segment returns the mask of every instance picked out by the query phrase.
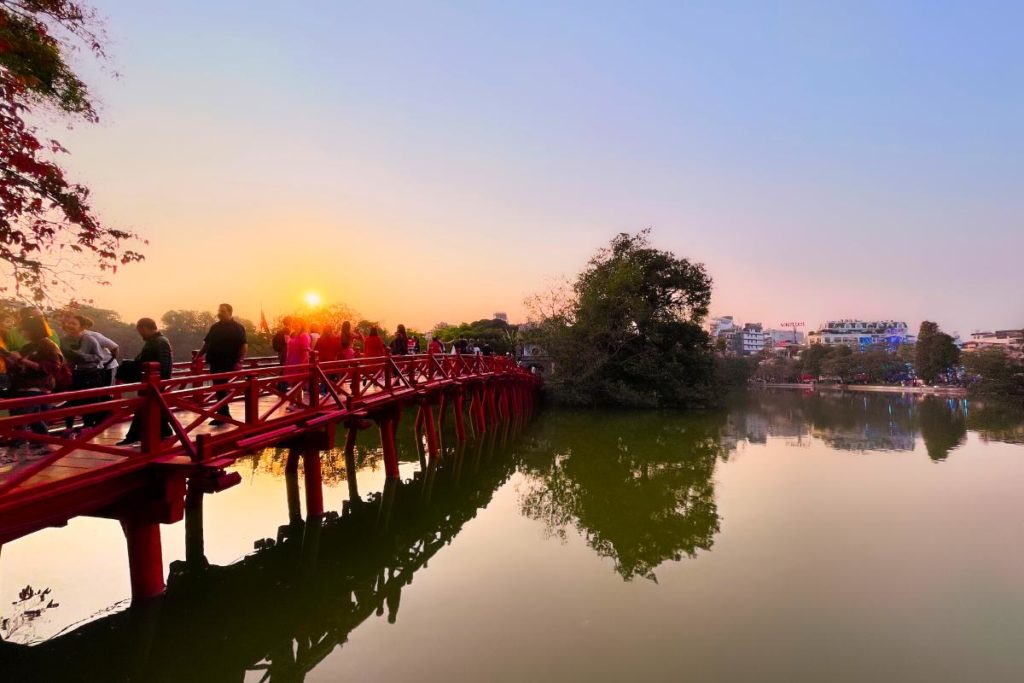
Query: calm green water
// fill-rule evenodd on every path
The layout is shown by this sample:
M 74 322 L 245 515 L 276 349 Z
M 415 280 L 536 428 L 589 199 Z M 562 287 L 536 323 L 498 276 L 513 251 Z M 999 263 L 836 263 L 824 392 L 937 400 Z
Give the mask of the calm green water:
M 1018 411 L 993 404 L 879 395 L 809 395 L 787 392 L 752 394 L 713 414 L 545 411 L 521 436 L 500 435 L 449 454 L 441 468 L 422 470 L 410 434 L 403 435 L 406 483 L 385 489 L 379 455 L 369 433 L 362 434 L 354 499 L 343 457 L 333 451 L 325 469 L 327 508 L 337 511 L 322 524 L 306 524 L 295 506 L 298 482 L 285 480 L 283 452 L 267 451 L 238 464 L 244 483 L 205 501 L 202 525 L 193 517 L 190 553 L 186 553 L 185 523 L 163 528 L 164 552 L 170 575 L 168 594 L 145 609 L 127 609 L 128 579 L 123 539 L 115 522 L 87 518 L 7 545 L 0 556 L 0 613 L 4 617 L 0 680 L 314 681 L 624 681 L 1020 681 L 1024 674 L 1024 419 Z M 58 605 L 28 619 L 36 599 L 19 602 L 17 593 L 29 583 Z

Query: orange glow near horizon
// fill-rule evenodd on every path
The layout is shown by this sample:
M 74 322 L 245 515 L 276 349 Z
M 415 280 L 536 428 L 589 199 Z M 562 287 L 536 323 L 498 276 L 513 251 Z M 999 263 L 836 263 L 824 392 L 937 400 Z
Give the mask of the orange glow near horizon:
M 314 291 L 309 291 L 304 294 L 303 298 L 307 306 L 311 308 L 316 308 L 320 306 L 322 301 L 320 294 Z

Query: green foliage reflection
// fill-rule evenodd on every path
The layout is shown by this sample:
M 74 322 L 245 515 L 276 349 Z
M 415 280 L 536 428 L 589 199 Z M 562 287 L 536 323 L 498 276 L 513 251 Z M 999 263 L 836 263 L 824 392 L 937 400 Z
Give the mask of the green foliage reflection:
M 721 436 L 726 414 L 680 416 L 654 412 L 626 413 L 561 412 L 540 420 L 532 431 L 534 446 L 524 452 L 523 467 L 530 480 L 522 492 L 521 511 L 530 518 L 544 522 L 550 534 L 563 538 L 570 527 L 578 531 L 600 556 L 613 559 L 616 571 L 626 580 L 639 576 L 655 579 L 654 570 L 665 561 L 695 556 L 698 550 L 709 550 L 720 527 L 712 477 L 717 459 L 728 452 Z

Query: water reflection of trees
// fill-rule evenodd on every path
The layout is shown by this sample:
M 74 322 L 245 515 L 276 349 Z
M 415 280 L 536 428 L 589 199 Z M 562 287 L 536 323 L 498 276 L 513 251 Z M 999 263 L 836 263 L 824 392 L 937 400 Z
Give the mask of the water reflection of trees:
M 292 520 L 280 527 L 276 538 L 256 541 L 257 552 L 230 566 L 211 566 L 200 557 L 173 564 L 166 594 L 151 603 L 101 618 L 32 647 L 0 642 L 0 679 L 26 681 L 76 680 L 101 681 L 212 681 L 231 680 L 300 681 L 368 618 L 385 615 L 390 622 L 397 620 L 403 591 L 418 572 L 473 519 L 512 472 L 516 461 L 501 449 L 502 440 L 495 437 L 457 453 L 453 449 L 440 467 L 429 465 L 411 480 L 347 503 L 342 512 L 307 521 L 284 513 L 284 490 L 282 494 L 282 518 Z
M 1024 404 L 1003 400 L 984 399 L 976 401 L 972 400 L 966 404 L 967 426 L 971 431 L 976 431 L 983 440 L 1019 444 L 1024 443 Z
M 529 517 L 544 522 L 550 533 L 563 537 L 569 528 L 577 530 L 600 556 L 613 559 L 617 572 L 625 579 L 641 576 L 654 579 L 654 571 L 662 562 L 694 556 L 698 550 L 710 549 L 719 524 L 712 477 L 717 459 L 727 452 L 721 436 L 726 414 L 683 416 L 660 413 L 559 413 L 541 418 L 531 430 L 533 447 L 525 450 L 522 468 L 529 478 L 521 491 L 521 511 Z

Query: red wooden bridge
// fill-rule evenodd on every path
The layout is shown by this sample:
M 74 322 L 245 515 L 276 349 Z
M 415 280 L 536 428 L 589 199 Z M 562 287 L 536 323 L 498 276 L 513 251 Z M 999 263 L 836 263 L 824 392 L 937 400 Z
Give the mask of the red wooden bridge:
M 395 433 L 404 410 L 416 408 L 416 433 L 431 459 L 440 458 L 440 429 L 451 411 L 457 441 L 467 440 L 467 425 L 476 437 L 503 423 L 522 423 L 531 415 L 539 386 L 539 379 L 507 357 L 452 355 L 388 356 L 319 363 L 314 352 L 309 364 L 281 366 L 273 359 L 252 359 L 243 370 L 209 375 L 193 364 L 179 364 L 171 378 L 161 381 L 156 364 L 149 364 L 142 382 L 35 397 L 0 400 L 0 412 L 39 407 L 41 412 L 0 417 L 0 439 L 22 439 L 35 448 L 17 450 L 15 460 L 0 466 L 0 545 L 47 527 L 63 525 L 76 516 L 87 515 L 120 520 L 126 536 L 133 598 L 147 598 L 163 592 L 164 583 L 159 524 L 179 522 L 183 518 L 187 490 L 214 494 L 241 481 L 239 475 L 225 470 L 238 458 L 259 448 L 285 444 L 302 450 L 308 516 L 323 514 L 320 462 L 321 450 L 332 447 L 339 427 L 346 429 L 346 458 L 354 451 L 358 430 L 377 425 L 388 479 L 399 478 Z M 63 426 L 65 418 L 80 420 L 88 415 L 96 423 L 69 435 L 53 430 L 41 435 L 27 430 L 28 425 L 44 420 L 51 427 Z M 139 445 L 118 445 L 136 414 L 143 421 L 142 439 Z M 170 425 L 171 437 L 161 437 L 161 425 Z M 225 405 L 231 409 L 231 418 L 218 414 Z M 211 427 L 211 419 L 223 420 L 223 426 Z

